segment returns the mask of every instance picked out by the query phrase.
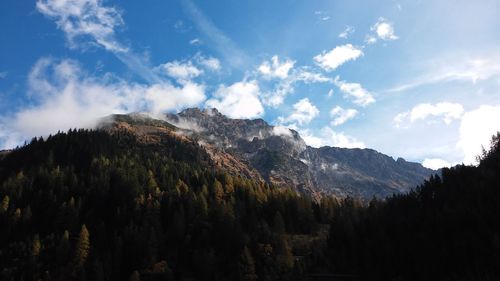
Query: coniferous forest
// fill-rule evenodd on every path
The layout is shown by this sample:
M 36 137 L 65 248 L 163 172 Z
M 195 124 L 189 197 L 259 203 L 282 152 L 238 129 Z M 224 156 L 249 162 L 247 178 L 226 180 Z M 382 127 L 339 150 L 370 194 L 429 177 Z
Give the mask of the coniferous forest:
M 500 273 L 500 134 L 493 138 L 492 147 L 481 156 L 479 166 L 458 166 L 442 171 L 408 194 L 394 196 L 382 201 L 361 202 L 355 198 L 339 199 L 324 197 L 318 202 L 289 189 L 280 188 L 217 169 L 204 150 L 195 144 L 165 134 L 157 145 L 140 143 L 132 134 L 82 130 L 73 130 L 43 139 L 34 139 L 28 144 L 0 157 L 0 280 L 283 280 L 499 280 Z

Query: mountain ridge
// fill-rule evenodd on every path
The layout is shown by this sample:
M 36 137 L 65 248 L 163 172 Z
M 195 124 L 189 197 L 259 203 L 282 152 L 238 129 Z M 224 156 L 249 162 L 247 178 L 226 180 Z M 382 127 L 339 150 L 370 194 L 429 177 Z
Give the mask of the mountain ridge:
M 104 128 L 135 126 L 135 133 L 142 138 L 154 139 L 155 135 L 161 131 L 196 143 L 204 148 L 218 167 L 279 186 L 290 186 L 301 192 L 318 199 L 324 194 L 333 195 L 340 198 L 357 197 L 368 200 L 374 197 L 383 198 L 396 194 L 407 192 L 418 185 L 435 172 L 417 163 L 409 162 L 401 158 L 396 159 L 372 149 L 354 149 L 324 146 L 319 148 L 308 146 L 297 131 L 279 126 L 272 126 L 262 119 L 232 119 L 225 116 L 215 109 L 188 108 L 176 114 L 165 114 L 160 121 L 140 114 L 114 115 L 102 123 Z

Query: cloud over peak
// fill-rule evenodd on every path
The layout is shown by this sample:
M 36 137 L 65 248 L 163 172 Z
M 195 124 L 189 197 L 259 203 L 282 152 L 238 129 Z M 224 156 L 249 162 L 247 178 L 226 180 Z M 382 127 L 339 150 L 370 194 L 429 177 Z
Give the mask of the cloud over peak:
M 307 144 L 311 146 L 316 148 L 324 146 L 329 146 L 347 148 L 366 148 L 365 144 L 354 137 L 347 135 L 343 132 L 337 132 L 327 126 L 325 126 L 320 130 L 318 134 L 314 134 L 309 130 L 300 130 L 301 136 Z
M 205 104 L 204 106 L 216 108 L 222 113 L 232 118 L 253 118 L 258 117 L 264 114 L 264 108 L 260 100 L 260 90 L 257 81 L 254 80 L 250 81 L 240 81 L 228 86 L 221 85 L 217 91 L 213 95 Z
M 143 111 L 147 112 L 156 117 L 160 117 L 165 112 L 198 105 L 205 100 L 205 86 L 188 81 L 180 87 L 175 86 L 168 82 L 159 83 L 148 85 L 137 83 L 131 83 L 107 74 L 97 77 L 88 74 L 75 60 L 59 60 L 48 58 L 42 58 L 33 67 L 28 79 L 28 88 L 33 101 L 31 105 L 17 110 L 11 117 L 3 117 L 0 121 L 2 128 L 0 136 L 4 146 L 19 143 L 34 136 L 43 136 L 72 128 L 93 128 L 99 119 L 110 114 Z

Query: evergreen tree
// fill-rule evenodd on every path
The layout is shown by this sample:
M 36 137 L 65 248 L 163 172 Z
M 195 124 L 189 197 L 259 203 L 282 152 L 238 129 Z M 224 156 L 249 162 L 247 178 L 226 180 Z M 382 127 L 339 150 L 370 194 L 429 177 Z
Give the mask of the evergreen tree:
M 254 260 L 247 246 L 245 246 L 240 256 L 239 263 L 239 272 L 240 280 L 247 281 L 252 281 L 257 279 L 258 278 L 255 272 L 255 265 Z
M 4 213 L 8 210 L 10 201 L 10 197 L 7 195 L 6 194 L 3 198 L 2 202 L 0 206 L 0 213 Z
M 38 233 L 37 235 L 36 233 L 33 239 L 31 252 L 31 256 L 36 257 L 38 257 L 40 254 L 41 248 L 41 244 Z
M 73 259 L 73 263 L 75 267 L 80 268 L 84 265 L 89 255 L 90 247 L 90 240 L 89 233 L 87 229 L 85 224 L 83 224 L 80 231 L 75 247 L 75 249 Z

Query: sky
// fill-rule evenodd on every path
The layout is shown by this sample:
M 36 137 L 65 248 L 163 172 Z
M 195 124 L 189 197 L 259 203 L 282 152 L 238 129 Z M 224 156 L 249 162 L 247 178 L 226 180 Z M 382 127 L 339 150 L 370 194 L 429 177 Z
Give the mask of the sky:
M 145 112 L 158 119 L 165 112 L 177 112 L 187 107 L 215 108 L 231 118 L 262 118 L 273 125 L 296 129 L 309 145 L 372 148 L 396 158 L 400 157 L 434 168 L 464 163 L 474 164 L 483 147 L 488 148 L 491 136 L 500 129 L 500 0 L 377 1 L 219 0 L 215 1 L 177 0 L 112 1 L 108 0 L 42 0 L 32 1 L 2 0 L 0 7 L 0 149 L 13 148 L 36 136 L 44 136 L 73 128 L 93 128 L 101 117 L 114 113 Z

